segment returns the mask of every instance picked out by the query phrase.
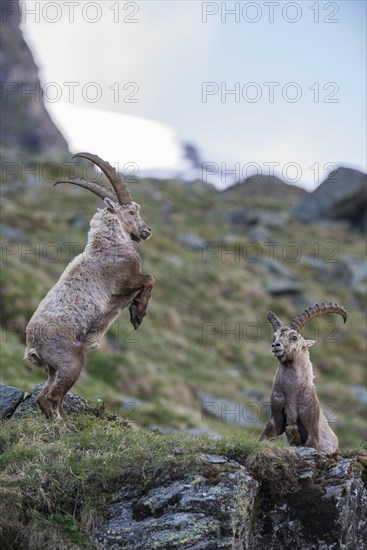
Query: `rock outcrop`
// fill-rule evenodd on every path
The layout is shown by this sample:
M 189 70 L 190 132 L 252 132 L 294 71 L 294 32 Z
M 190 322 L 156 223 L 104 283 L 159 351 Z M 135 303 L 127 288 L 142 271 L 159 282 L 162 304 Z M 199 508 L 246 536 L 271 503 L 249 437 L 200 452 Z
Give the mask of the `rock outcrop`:
M 2 95 L 1 102 L 1 145 L 5 151 L 11 151 L 13 157 L 16 157 L 16 152 L 45 156 L 68 152 L 68 144 L 52 120 L 44 105 L 42 87 L 38 75 L 38 68 L 35 63 L 31 52 L 24 39 L 20 26 L 20 8 L 18 0 L 8 0 L 1 3 L 0 63 Z
M 252 515 L 258 484 L 243 467 L 235 463 L 228 464 L 226 471 L 221 471 L 224 460 L 219 460 L 218 468 L 213 465 L 212 473 L 217 475 L 216 480 L 199 476 L 192 476 L 152 490 L 136 501 L 121 501 L 111 506 L 109 521 L 95 532 L 93 537 L 101 549 L 148 550 L 184 549 L 201 550 L 215 550 L 247 547 L 251 530 Z
M 0 418 L 5 419 L 11 417 L 14 413 L 16 409 L 20 404 L 23 400 L 24 396 L 24 392 L 20 389 L 9 386 L 0 383 Z
M 355 228 L 362 230 L 367 229 L 367 185 L 366 174 L 354 169 L 341 167 L 330 173 L 326 180 L 322 182 L 318 188 L 304 197 L 294 210 L 295 217 L 304 222 L 309 223 L 320 220 L 334 220 L 347 221 Z
M 94 532 L 93 538 L 99 548 L 106 550 L 174 550 L 262 550 L 266 548 L 272 550 L 297 549 L 351 550 L 364 547 L 367 531 L 367 495 L 361 475 L 363 467 L 352 458 L 328 457 L 308 448 L 299 448 L 289 453 L 290 470 L 285 454 L 283 465 L 277 458 L 271 468 L 254 465 L 254 470 L 221 456 L 203 456 L 205 476 L 190 476 L 150 490 L 142 497 L 135 499 L 117 498 L 115 503 L 110 507 L 108 520 Z

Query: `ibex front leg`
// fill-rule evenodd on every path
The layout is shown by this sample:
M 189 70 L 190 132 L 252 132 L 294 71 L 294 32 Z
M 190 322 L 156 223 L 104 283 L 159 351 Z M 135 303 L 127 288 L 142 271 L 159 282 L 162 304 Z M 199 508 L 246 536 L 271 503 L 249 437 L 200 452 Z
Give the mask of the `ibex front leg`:
M 260 440 L 267 438 L 272 438 L 280 435 L 284 432 L 286 424 L 286 418 L 284 408 L 284 397 L 281 395 L 274 395 L 273 391 L 270 404 L 271 408 L 270 415 L 271 417 L 265 426 L 260 436 Z
M 148 274 L 139 274 L 140 279 L 139 282 L 141 283 L 139 292 L 138 293 L 132 302 L 129 307 L 130 315 L 130 320 L 135 330 L 138 328 L 146 314 L 148 305 L 151 295 L 151 293 L 155 285 L 155 279 L 152 275 Z

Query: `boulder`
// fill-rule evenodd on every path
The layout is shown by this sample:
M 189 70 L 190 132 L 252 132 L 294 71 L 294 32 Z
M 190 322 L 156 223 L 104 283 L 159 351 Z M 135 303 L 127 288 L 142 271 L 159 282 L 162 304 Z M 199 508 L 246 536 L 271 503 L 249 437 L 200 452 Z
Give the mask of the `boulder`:
M 255 427 L 260 425 L 259 418 L 261 414 L 261 408 L 259 404 L 255 403 L 254 399 L 249 399 L 245 402 L 234 401 L 209 394 L 199 390 L 198 395 L 202 403 L 203 419 L 205 422 L 205 414 L 216 417 L 223 422 L 227 422 L 244 427 Z
M 16 228 L 11 227 L 3 224 L 0 224 L 0 235 L 3 240 L 4 238 L 4 241 L 8 241 L 18 243 L 26 243 L 30 242 L 30 241 L 29 237 L 24 234 L 23 232 Z
M 42 414 L 35 400 L 44 386 L 46 384 L 44 383 L 38 385 L 27 395 L 23 401 L 15 411 L 12 418 L 19 418 L 27 416 L 31 414 L 37 413 Z M 71 390 L 64 396 L 63 403 L 63 407 L 66 414 L 68 414 L 74 411 L 83 408 L 88 402 Z
M 347 221 L 355 228 L 362 230 L 367 229 L 367 197 L 366 174 L 354 169 L 341 167 L 330 173 L 328 177 L 320 185 L 316 190 L 305 196 L 295 208 L 294 213 L 295 217 L 304 222 L 309 223 L 319 220 L 338 220 Z
M 18 406 L 22 401 L 24 396 L 24 392 L 17 388 L 8 385 L 0 384 L 0 418 L 5 419 L 11 417 L 14 412 Z
M 365 407 L 367 407 L 367 388 L 363 386 L 359 385 L 350 385 L 349 388 L 352 395 L 356 401 Z
M 202 250 L 205 243 L 205 241 L 200 237 L 198 235 L 189 233 L 190 234 L 178 234 L 177 237 L 177 241 L 181 244 L 190 249 L 195 250 Z
M 358 292 L 359 291 L 361 295 L 365 295 L 367 279 L 367 265 L 366 260 L 347 254 L 341 254 L 332 271 L 329 275 L 330 278 L 338 282 L 341 286 L 351 288 Z
M 279 279 L 270 277 L 266 280 L 265 287 L 268 293 L 274 296 L 288 295 L 293 294 L 300 294 L 304 291 L 304 286 L 299 282 L 288 279 Z
M 365 456 L 348 457 L 318 454 L 314 449 L 300 447 L 284 452 L 283 456 L 266 453 L 255 457 L 245 466 L 224 456 L 212 455 L 202 455 L 202 473 L 193 474 L 147 489 L 143 495 L 127 495 L 122 491 L 110 507 L 108 519 L 93 532 L 92 537 L 98 548 L 105 550 L 215 550 L 262 550 L 266 548 L 273 550 L 293 549 L 312 550 L 317 549 L 331 550 L 365 548 L 367 495 L 363 480 Z
M 225 457 L 219 461 L 207 460 L 213 475 L 217 476 L 215 480 L 199 475 L 193 475 L 150 490 L 142 497 L 134 501 L 122 500 L 112 505 L 109 511 L 110 515 L 109 520 L 93 533 L 93 538 L 101 549 L 154 550 L 188 549 L 193 550 L 228 550 L 245 548 L 251 532 L 251 521 L 258 484 L 243 467 L 235 463 L 230 464 Z M 228 465 L 226 471 L 221 471 L 226 462 Z
M 165 425 L 152 425 L 147 428 L 151 431 L 160 433 L 165 434 L 187 434 L 193 437 L 208 437 L 212 439 L 219 439 L 222 437 L 220 434 L 209 429 L 196 427 L 197 428 L 188 428 L 180 429 Z

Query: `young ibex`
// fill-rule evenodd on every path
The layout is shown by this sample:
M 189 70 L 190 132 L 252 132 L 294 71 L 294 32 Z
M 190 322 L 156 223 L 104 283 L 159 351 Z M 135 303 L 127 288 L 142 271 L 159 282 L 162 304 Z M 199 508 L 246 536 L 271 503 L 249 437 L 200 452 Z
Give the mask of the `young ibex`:
M 273 312 L 269 312 L 267 317 L 272 325 L 275 332 L 272 345 L 272 352 L 278 361 L 278 365 L 273 384 L 270 406 L 271 410 L 271 417 L 262 432 L 260 438 L 275 437 L 285 432 L 289 444 L 310 447 L 322 452 L 330 453 L 338 451 L 338 439 L 331 429 L 321 409 L 313 382 L 313 368 L 310 360 L 308 348 L 314 344 L 315 340 L 305 340 L 300 333 L 305 324 L 316 317 L 329 313 L 338 313 L 347 321 L 347 313 L 339 304 L 321 303 L 309 308 L 299 315 L 288 325 L 284 326 L 282 322 Z
M 83 366 L 86 352 L 99 346 L 99 341 L 124 308 L 129 305 L 131 323 L 136 330 L 146 314 L 148 304 L 155 282 L 154 276 L 140 273 L 141 260 L 135 244 L 151 237 L 151 230 L 140 217 L 140 206 L 134 202 L 124 181 L 111 165 L 94 154 L 80 153 L 74 156 L 89 159 L 102 170 L 113 186 L 115 194 L 97 182 L 79 178 L 61 179 L 54 184 L 71 183 L 89 190 L 103 200 L 106 208 L 97 211 L 91 220 L 87 244 L 84 251 L 69 264 L 56 284 L 41 302 L 32 317 L 26 329 L 27 339 L 25 358 L 48 372 L 48 380 L 37 399 L 38 406 L 48 418 L 65 419 L 62 402 L 64 396 L 77 380 Z

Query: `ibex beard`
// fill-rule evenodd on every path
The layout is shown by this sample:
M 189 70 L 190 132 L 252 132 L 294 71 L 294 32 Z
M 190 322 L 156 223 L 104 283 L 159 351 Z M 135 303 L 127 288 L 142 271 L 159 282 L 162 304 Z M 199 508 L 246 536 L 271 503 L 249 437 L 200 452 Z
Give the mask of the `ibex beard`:
M 272 345 L 272 353 L 277 358 L 278 364 L 273 384 L 270 406 L 271 410 L 270 419 L 262 431 L 260 439 L 275 437 L 285 433 L 289 445 L 311 447 L 321 452 L 331 453 L 340 451 L 337 437 L 331 429 L 325 416 L 321 409 L 314 384 L 313 368 L 310 358 L 308 348 L 315 344 L 314 340 L 305 340 L 300 332 L 304 325 L 315 317 L 329 313 L 337 313 L 342 316 L 345 322 L 347 318 L 346 310 L 337 304 L 329 303 L 322 303 L 309 308 L 295 318 L 290 324 L 285 326 L 279 318 L 272 312 L 268 312 L 268 319 L 272 325 L 275 332 Z
M 114 193 L 97 182 L 80 178 L 62 179 L 55 183 L 70 183 L 89 190 L 104 200 L 105 208 L 96 212 L 91 221 L 87 244 L 84 251 L 71 261 L 56 284 L 41 302 L 32 317 L 26 329 L 26 349 L 25 358 L 47 371 L 48 380 L 37 398 L 38 405 L 47 418 L 66 421 L 62 403 L 64 396 L 77 380 L 84 364 L 86 351 L 99 347 L 99 341 L 124 308 L 129 307 L 131 323 L 136 330 L 145 316 L 155 280 L 152 275 L 141 273 L 141 260 L 135 243 L 147 240 L 151 235 L 151 230 L 140 217 L 140 206 L 134 202 L 124 181 L 111 165 L 95 155 L 81 152 L 77 156 L 89 159 L 103 171 L 113 185 Z

